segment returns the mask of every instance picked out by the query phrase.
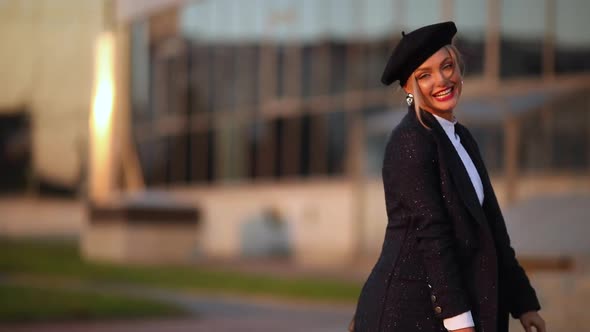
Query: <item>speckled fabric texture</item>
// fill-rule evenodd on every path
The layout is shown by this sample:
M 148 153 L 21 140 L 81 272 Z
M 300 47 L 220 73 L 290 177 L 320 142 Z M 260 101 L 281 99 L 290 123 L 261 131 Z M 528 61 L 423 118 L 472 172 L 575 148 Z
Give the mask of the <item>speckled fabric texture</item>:
M 515 257 L 506 229 L 504 221 L 475 141 L 466 128 L 458 123 L 456 129 L 464 146 L 474 163 L 481 177 L 485 196 L 483 207 L 479 202 L 472 184 L 459 156 L 437 121 L 428 113 L 422 112 L 423 120 L 431 129 L 423 128 L 410 108 L 401 123 L 393 130 L 386 148 L 382 172 L 388 221 L 381 254 L 362 290 L 355 315 L 355 332 L 374 331 L 425 332 L 446 331 L 442 320 L 471 310 L 478 332 L 508 332 L 508 312 L 517 317 L 524 312 L 540 308 L 535 292 Z

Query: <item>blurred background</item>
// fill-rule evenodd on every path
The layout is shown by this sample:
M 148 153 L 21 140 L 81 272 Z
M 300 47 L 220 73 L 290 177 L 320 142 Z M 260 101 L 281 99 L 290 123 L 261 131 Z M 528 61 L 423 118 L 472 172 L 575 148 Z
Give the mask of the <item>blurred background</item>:
M 408 111 L 400 88 L 380 85 L 382 69 L 403 32 L 444 20 L 455 20 L 459 31 L 454 41 L 466 61 L 465 88 L 455 116 L 473 132 L 488 167 L 517 253 L 539 294 L 550 331 L 583 330 L 590 322 L 583 309 L 590 294 L 590 57 L 590 2 L 581 0 L 53 0 L 1 0 L 0 5 L 0 267 L 0 330 L 15 331 L 236 331 L 343 331 L 349 322 L 361 286 L 379 254 L 387 220 L 380 174 L 384 149 L 390 132 Z

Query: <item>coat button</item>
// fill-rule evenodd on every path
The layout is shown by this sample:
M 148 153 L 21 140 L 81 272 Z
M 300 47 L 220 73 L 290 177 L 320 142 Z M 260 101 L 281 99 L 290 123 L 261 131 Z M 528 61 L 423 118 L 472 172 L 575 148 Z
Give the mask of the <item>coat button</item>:
M 429 284 L 426 285 L 431 289 L 432 289 L 432 286 Z
M 440 306 L 436 306 L 434 309 L 435 313 L 437 314 L 441 314 L 442 312 L 442 308 Z
M 431 295 L 431 300 L 433 303 L 436 302 L 437 299 L 435 295 Z

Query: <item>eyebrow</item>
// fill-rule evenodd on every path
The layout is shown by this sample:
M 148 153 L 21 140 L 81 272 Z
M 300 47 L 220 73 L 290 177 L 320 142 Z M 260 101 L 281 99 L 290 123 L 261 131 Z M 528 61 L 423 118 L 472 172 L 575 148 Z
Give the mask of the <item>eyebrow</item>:
M 421 72 L 430 71 L 431 69 L 431 67 L 421 67 L 415 70 L 416 73 Z M 442 63 L 440 64 L 444 63 L 449 60 L 452 60 L 452 57 L 448 56 L 440 62 Z

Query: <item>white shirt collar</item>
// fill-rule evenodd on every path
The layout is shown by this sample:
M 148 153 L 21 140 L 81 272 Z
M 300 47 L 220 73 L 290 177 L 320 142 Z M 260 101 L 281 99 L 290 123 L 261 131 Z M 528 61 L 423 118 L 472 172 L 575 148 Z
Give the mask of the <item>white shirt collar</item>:
M 484 196 L 483 185 L 478 172 L 472 160 L 462 144 L 458 135 L 456 135 L 455 128 L 457 121 L 454 116 L 451 122 L 448 120 L 433 114 L 445 132 L 445 133 L 455 148 L 468 174 L 476 193 L 480 204 L 483 204 Z
M 458 138 L 458 137 L 455 132 L 455 124 L 457 123 L 457 119 L 453 116 L 452 122 L 435 114 L 431 113 L 436 119 L 439 123 L 449 138 Z

